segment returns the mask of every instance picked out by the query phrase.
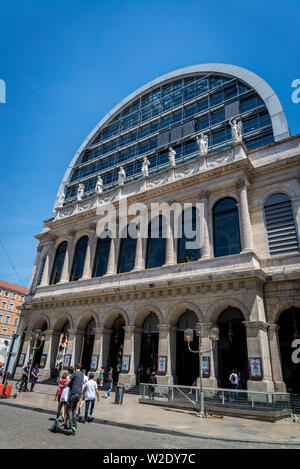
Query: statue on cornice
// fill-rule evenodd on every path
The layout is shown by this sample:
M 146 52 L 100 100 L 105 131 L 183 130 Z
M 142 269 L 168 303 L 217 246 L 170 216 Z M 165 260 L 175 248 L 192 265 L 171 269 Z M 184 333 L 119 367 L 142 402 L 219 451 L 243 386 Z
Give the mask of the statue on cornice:
M 65 197 L 65 196 L 64 192 L 62 192 L 59 197 L 58 202 L 58 208 L 62 208 L 64 203 Z
M 169 162 L 172 167 L 175 167 L 176 165 L 175 159 L 176 153 L 176 151 L 171 147 L 169 147 Z
M 82 200 L 82 199 L 84 192 L 84 184 L 80 183 L 78 186 L 77 193 L 77 199 L 78 201 Z
M 118 184 L 119 186 L 123 186 L 124 184 L 124 182 L 126 175 L 125 171 L 123 167 L 120 167 L 120 169 L 118 173 Z
M 207 155 L 208 151 L 208 135 L 201 133 L 200 135 L 200 139 L 197 135 L 197 143 L 200 151 L 200 155 Z
M 95 185 L 95 190 L 97 194 L 102 194 L 103 190 L 103 181 L 100 175 L 99 175 L 97 179 L 96 186 Z
M 237 119 L 232 119 L 229 121 L 231 126 L 232 137 L 235 143 L 237 143 L 242 142 L 243 138 L 242 137 L 242 122 L 241 120 L 237 121 Z
M 148 159 L 146 158 L 148 157 L 144 157 L 144 158 L 141 170 L 144 177 L 148 177 L 149 175 L 149 169 L 148 169 L 150 165 L 150 163 Z

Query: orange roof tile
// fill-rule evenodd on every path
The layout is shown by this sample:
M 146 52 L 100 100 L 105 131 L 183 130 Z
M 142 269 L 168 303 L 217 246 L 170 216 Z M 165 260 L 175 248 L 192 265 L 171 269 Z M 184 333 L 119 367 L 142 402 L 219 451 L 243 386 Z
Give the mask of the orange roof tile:
M 28 293 L 27 292 L 27 288 L 14 284 L 3 281 L 0 280 L 0 287 L 6 288 L 6 289 L 10 290 L 24 294 Z

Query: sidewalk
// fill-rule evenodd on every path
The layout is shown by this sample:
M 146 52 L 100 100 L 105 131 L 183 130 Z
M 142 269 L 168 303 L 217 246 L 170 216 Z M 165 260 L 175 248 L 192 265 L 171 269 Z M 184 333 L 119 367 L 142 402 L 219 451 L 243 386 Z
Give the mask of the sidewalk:
M 125 393 L 122 405 L 114 404 L 115 396 L 113 392 L 110 399 L 102 398 L 104 392 L 100 390 L 100 403 L 96 402 L 94 413 L 94 422 L 107 424 L 149 431 L 205 438 L 211 438 L 234 441 L 269 443 L 300 444 L 300 425 L 288 419 L 274 423 L 232 417 L 199 419 L 194 412 L 147 405 L 138 403 L 138 396 Z M 34 393 L 20 393 L 13 387 L 12 395 L 17 393 L 17 399 L 12 398 L 5 400 L 0 399 L 0 419 L 1 417 L 1 404 L 6 405 L 20 406 L 34 410 L 56 413 L 57 403 L 54 399 L 56 387 L 52 385 L 36 384 Z M 83 406 L 81 414 L 85 411 Z

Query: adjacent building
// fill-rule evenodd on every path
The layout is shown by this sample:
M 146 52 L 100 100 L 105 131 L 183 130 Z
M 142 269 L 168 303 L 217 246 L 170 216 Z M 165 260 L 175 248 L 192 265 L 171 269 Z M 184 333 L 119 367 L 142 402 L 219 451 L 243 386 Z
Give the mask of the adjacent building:
M 6 353 L 11 336 L 16 333 L 19 323 L 21 312 L 20 308 L 24 301 L 27 289 L 21 286 L 9 283 L 4 281 L 0 281 L 0 362 L 5 362 L 6 357 Z
M 23 335 L 22 362 L 29 359 L 42 364 L 41 377 L 48 378 L 60 360 L 66 367 L 80 361 L 86 369 L 97 371 L 102 367 L 113 366 L 117 379 L 129 386 L 135 385 L 137 368 L 157 370 L 159 382 L 190 385 L 199 375 L 198 355 L 190 353 L 184 340 L 184 329 L 196 329 L 196 323 L 204 323 L 207 331 L 217 324 L 220 337 L 214 349 L 205 355 L 202 369 L 206 387 L 230 387 L 229 376 L 232 369 L 240 371 L 242 387 L 255 390 L 300 392 L 299 366 L 292 356 L 300 328 L 300 255 L 299 251 L 300 197 L 300 135 L 291 136 L 280 101 L 269 85 L 253 72 L 237 66 L 220 64 L 204 64 L 181 69 L 157 78 L 128 96 L 103 118 L 83 143 L 69 165 L 60 185 L 52 216 L 46 220 L 40 234 L 36 260 L 18 332 Z M 201 230 L 201 244 L 192 247 L 185 242 L 195 239 Z M 153 216 L 153 204 L 164 204 L 164 210 Z M 203 345 L 209 350 L 212 345 L 207 334 Z M 188 221 L 194 232 L 189 237 L 185 230 Z M 116 236 L 113 228 L 112 219 L 117 227 Z M 156 225 L 156 237 L 151 236 Z M 183 230 L 178 237 L 178 225 Z M 196 335 L 192 347 L 197 346 Z

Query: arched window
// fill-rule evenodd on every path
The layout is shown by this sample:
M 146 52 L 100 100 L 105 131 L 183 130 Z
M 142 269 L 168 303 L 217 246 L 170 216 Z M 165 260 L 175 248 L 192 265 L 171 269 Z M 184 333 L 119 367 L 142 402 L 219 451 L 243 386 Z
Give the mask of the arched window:
M 67 247 L 67 241 L 63 241 L 57 248 L 54 262 L 51 277 L 50 284 L 55 284 L 59 282 L 60 280 L 63 266 Z
M 133 230 L 131 234 L 135 233 L 133 224 L 129 231 L 129 224 L 126 229 L 126 237 L 121 238 L 120 249 L 118 269 L 118 273 L 126 272 L 130 272 L 134 268 L 135 262 L 136 240 L 136 238 L 132 238 L 130 235 L 131 228 Z
M 241 249 L 240 239 L 239 222 L 237 203 L 233 198 L 225 198 L 216 203 L 213 212 L 213 220 L 214 242 L 214 253 L 215 257 L 230 255 L 240 253 Z
M 200 247 L 194 247 L 190 248 L 189 245 L 191 243 L 196 244 L 197 238 L 200 243 L 200 218 L 196 208 L 192 207 L 187 209 L 182 213 L 181 222 L 181 238 L 178 239 L 178 248 L 177 253 L 178 259 L 178 263 L 193 261 L 200 259 L 201 255 Z M 193 236 L 191 235 L 198 229 L 198 233 Z
M 78 280 L 82 277 L 84 266 L 88 241 L 88 236 L 83 236 L 85 237 L 80 238 L 76 245 L 73 262 L 70 278 L 70 281 L 74 281 Z
M 106 274 L 109 256 L 111 240 L 108 233 L 106 237 L 99 237 L 97 241 L 97 244 L 94 264 L 93 271 L 93 277 L 100 277 Z
M 161 215 L 149 223 L 148 230 L 147 252 L 146 261 L 146 268 L 152 268 L 161 266 L 165 263 L 166 253 L 166 237 L 163 237 L 163 228 L 163 224 L 165 224 L 165 220 Z M 166 232 L 165 228 L 164 232 Z
M 264 213 L 267 235 L 269 249 L 270 255 L 280 254 L 292 252 L 299 252 L 299 245 L 293 209 L 289 195 L 282 193 L 276 193 L 268 196 L 264 203 Z

